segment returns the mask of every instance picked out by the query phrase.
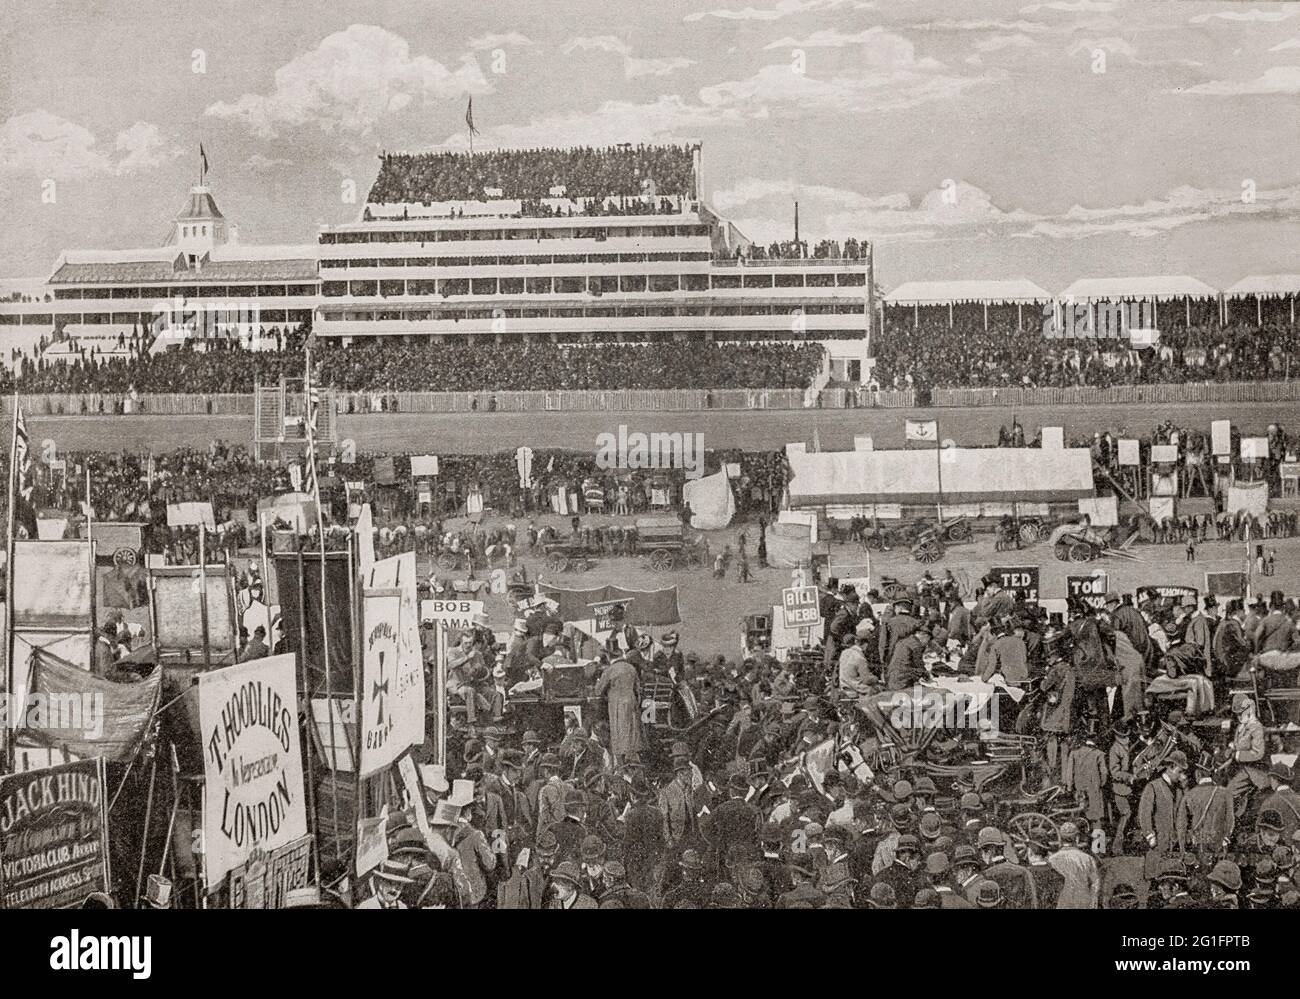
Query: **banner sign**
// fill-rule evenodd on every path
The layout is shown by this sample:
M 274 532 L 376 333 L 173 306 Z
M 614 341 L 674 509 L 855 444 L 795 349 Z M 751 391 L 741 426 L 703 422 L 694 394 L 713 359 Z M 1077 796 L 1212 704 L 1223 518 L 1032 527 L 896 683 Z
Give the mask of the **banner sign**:
M 594 630 L 599 633 L 622 627 L 625 619 L 625 607 L 631 603 L 631 598 L 624 598 L 615 600 L 599 602 L 589 605 L 592 609 L 595 623 Z
M 208 890 L 216 889 L 229 872 L 308 834 L 297 708 L 295 654 L 289 653 L 245 662 L 198 675 L 199 721 L 204 757 L 203 851 Z
M 167 523 L 169 527 L 192 526 L 204 526 L 211 530 L 215 530 L 215 520 L 212 506 L 210 502 L 167 503 Z
M 1176 606 L 1189 599 L 1194 602 L 1198 602 L 1199 594 L 1196 587 L 1190 586 L 1167 584 L 1169 585 L 1150 585 L 1137 587 L 1135 591 L 1135 600 L 1139 604 L 1146 600 L 1165 600 Z
M 360 769 L 363 777 L 391 765 L 408 747 L 424 742 L 426 705 L 415 560 L 413 551 L 377 562 L 371 571 L 363 602 L 363 644 L 361 706 Z
M 102 759 L 91 759 L 0 777 L 0 909 L 70 908 L 79 906 L 90 893 L 109 890 L 110 881 L 104 765 Z
M 1240 458 L 1245 461 L 1256 460 L 1267 460 L 1269 456 L 1268 437 L 1254 437 L 1252 438 L 1242 438 L 1240 442 Z
M 793 587 L 782 589 L 782 605 L 784 626 L 789 629 L 804 627 L 818 627 L 822 625 L 817 587 Z
M 1135 439 L 1120 439 L 1118 443 L 1119 464 L 1123 466 L 1136 466 L 1140 464 L 1140 458 L 1139 441 Z
M 437 455 L 413 455 L 410 460 L 411 464 L 411 478 L 437 477 L 439 473 L 439 464 Z
M 484 601 L 469 600 L 423 599 L 420 603 L 420 618 L 422 623 L 446 622 L 450 628 L 468 630 L 472 628 L 474 615 L 485 613 Z
M 1025 599 L 1029 601 L 1037 601 L 1039 596 L 1039 566 L 1020 566 L 1018 567 L 994 567 L 990 571 L 998 577 L 1002 588 L 1009 591 L 1021 591 Z
M 1067 598 L 1080 600 L 1084 603 L 1098 608 L 1103 606 L 1108 589 L 1108 577 L 1103 573 L 1095 575 L 1075 575 L 1067 576 Z
M 1218 571 L 1205 573 L 1205 592 L 1216 597 L 1245 598 L 1247 583 L 1247 574 L 1243 571 Z
M 257 850 L 248 863 L 230 872 L 230 909 L 282 909 L 288 891 L 308 886 L 311 838 L 309 834 L 275 850 L 265 857 Z

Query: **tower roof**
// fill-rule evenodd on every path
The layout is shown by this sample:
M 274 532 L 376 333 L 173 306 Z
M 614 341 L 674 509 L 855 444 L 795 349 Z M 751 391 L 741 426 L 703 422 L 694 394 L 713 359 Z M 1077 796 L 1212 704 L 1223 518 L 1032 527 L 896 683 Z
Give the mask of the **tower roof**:
M 201 220 L 217 220 L 225 218 L 216 205 L 208 187 L 202 186 L 191 187 L 190 199 L 183 210 L 176 216 L 176 221 Z

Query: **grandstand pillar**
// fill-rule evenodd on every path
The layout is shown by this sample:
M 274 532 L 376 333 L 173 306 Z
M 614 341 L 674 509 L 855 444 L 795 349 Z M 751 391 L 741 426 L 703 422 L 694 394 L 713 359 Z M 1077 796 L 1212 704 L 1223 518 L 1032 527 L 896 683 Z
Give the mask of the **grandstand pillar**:
M 1190 295 L 1185 300 L 1185 323 L 1188 328 L 1190 328 Z
M 1262 296 L 1258 295 L 1256 296 L 1257 310 L 1257 325 L 1262 325 Z
M 1017 303 L 1017 332 L 1021 331 L 1023 325 L 1022 320 L 1023 303 Z
M 949 322 L 950 330 L 953 326 L 953 304 L 950 300 L 949 305 Z
M 914 329 L 919 328 L 919 304 L 914 302 Z
M 984 330 L 987 331 L 988 329 L 988 303 L 984 301 L 983 306 L 983 322 Z

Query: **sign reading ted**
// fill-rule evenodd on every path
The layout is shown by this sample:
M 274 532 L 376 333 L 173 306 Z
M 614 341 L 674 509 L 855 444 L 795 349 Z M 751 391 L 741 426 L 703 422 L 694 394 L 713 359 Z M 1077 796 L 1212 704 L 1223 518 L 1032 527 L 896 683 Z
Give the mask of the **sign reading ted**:
M 1037 601 L 1039 597 L 1039 566 L 1019 566 L 1017 567 L 994 567 L 990 570 L 999 580 L 1000 585 L 1004 590 L 1013 591 L 1019 591 L 1027 601 Z

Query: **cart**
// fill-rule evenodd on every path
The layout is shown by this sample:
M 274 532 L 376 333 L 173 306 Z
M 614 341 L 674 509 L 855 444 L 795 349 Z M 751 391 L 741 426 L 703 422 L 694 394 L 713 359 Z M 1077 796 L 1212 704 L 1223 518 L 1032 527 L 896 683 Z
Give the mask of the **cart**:
M 558 574 L 570 571 L 580 573 L 586 572 L 596 564 L 592 551 L 581 543 L 565 540 L 549 543 L 544 547 L 545 565 L 550 572 Z
M 933 564 L 944 556 L 946 549 L 938 529 L 930 528 L 921 532 L 911 549 L 912 557 L 923 564 Z
M 638 518 L 635 524 L 637 554 L 655 572 L 667 572 L 682 567 L 694 568 L 703 565 L 703 551 L 698 543 L 685 537 L 684 527 L 679 519 L 670 517 Z

